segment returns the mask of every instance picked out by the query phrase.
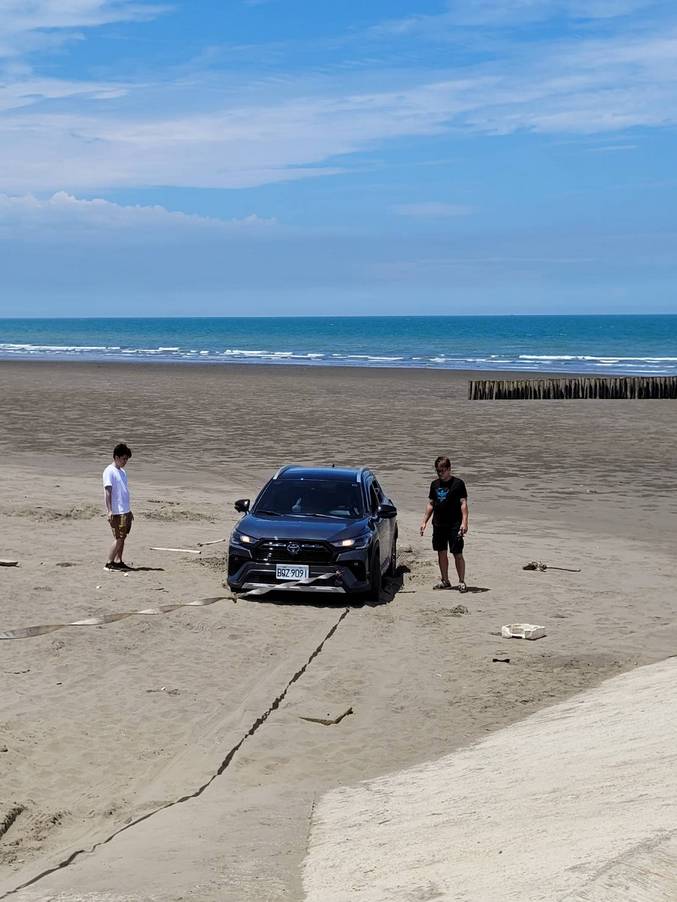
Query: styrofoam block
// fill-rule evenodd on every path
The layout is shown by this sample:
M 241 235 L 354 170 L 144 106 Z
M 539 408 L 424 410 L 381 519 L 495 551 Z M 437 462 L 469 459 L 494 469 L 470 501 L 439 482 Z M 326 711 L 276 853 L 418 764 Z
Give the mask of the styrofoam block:
M 516 623 L 502 626 L 501 631 L 502 638 L 519 638 L 533 640 L 544 637 L 546 633 L 545 627 L 526 623 Z

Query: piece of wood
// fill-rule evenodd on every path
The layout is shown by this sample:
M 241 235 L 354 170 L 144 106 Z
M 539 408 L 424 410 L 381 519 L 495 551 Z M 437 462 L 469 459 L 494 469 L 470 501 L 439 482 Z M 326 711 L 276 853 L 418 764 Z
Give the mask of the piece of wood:
M 18 560 L 0 559 L 0 566 L 8 567 L 12 567 L 20 565 Z
M 544 571 L 551 569 L 569 572 L 581 572 L 581 568 L 570 568 L 552 565 L 549 565 L 539 561 L 532 561 L 523 566 L 522 570 L 540 571 Z
M 228 541 L 227 537 L 222 539 L 205 542 L 197 542 L 198 547 L 204 547 L 221 543 Z
M 351 706 L 335 718 L 319 718 L 308 716 L 300 716 L 300 719 L 311 722 L 327 726 L 337 724 L 347 716 L 353 713 L 353 708 Z
M 198 555 L 201 554 L 200 550 L 182 548 L 164 547 L 151 547 L 150 550 L 166 552 L 186 553 L 190 554 L 194 554 Z

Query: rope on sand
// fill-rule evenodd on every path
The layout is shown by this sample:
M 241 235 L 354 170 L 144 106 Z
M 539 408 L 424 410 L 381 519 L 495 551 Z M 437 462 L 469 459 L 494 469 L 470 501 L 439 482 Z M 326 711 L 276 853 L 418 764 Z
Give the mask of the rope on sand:
M 183 607 L 200 607 L 210 605 L 219 601 L 231 599 L 233 596 L 219 596 L 189 602 L 163 605 L 140 610 L 112 613 L 65 623 L 46 624 L 14 629 L 12 630 L 0 631 L 0 640 L 31 638 L 59 630 L 66 627 L 77 626 L 97 626 L 122 620 L 133 616 L 156 615 L 168 613 Z
M 132 611 L 120 612 L 102 615 L 65 623 L 46 624 L 8 630 L 0 631 L 0 640 L 11 640 L 36 637 L 68 627 L 97 626 L 119 621 L 134 616 L 151 616 L 169 613 L 184 607 L 201 607 L 208 606 L 220 601 L 228 600 L 237 601 L 238 597 L 231 594 L 181 603 L 169 604 Z M 244 598 L 264 595 L 272 591 L 288 589 L 297 586 L 305 586 L 334 577 L 334 573 L 327 573 L 319 576 L 286 583 L 284 585 L 272 584 L 268 587 L 261 587 L 246 593 L 242 593 L 238 598 Z

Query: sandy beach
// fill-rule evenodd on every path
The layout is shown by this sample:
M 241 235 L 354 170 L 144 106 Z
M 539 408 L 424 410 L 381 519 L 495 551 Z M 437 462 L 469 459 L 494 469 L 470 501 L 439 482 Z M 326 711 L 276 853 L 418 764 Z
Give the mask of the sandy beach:
M 14 899 L 300 901 L 311 814 L 323 793 L 440 758 L 617 674 L 669 657 L 677 646 L 674 545 L 677 405 L 669 401 L 468 402 L 466 372 L 273 366 L 136 365 L 0 362 L 1 558 L 20 560 L 18 568 L 0 568 L 0 631 L 214 598 L 214 603 L 97 626 L 70 627 L 0 646 L 0 897 L 30 883 Z M 198 555 L 150 551 L 152 545 L 194 549 L 227 536 L 236 520 L 233 500 L 253 496 L 276 467 L 288 462 L 371 465 L 399 507 L 402 578 L 386 587 L 380 605 L 344 606 L 314 601 L 234 601 L 223 587 L 225 544 L 206 545 Z M 438 572 L 429 538 L 417 535 L 434 457 L 447 452 L 470 492 L 471 524 L 467 544 L 469 594 L 431 591 Z M 120 439 L 134 450 L 128 471 L 136 520 L 125 557 L 135 569 L 127 575 L 102 571 L 111 536 L 103 513 L 101 473 Z M 518 621 L 543 624 L 548 636 L 532 643 L 500 639 L 500 625 Z M 524 572 L 521 566 L 532 559 L 582 571 Z M 303 719 L 336 716 L 351 707 L 352 713 L 332 727 Z

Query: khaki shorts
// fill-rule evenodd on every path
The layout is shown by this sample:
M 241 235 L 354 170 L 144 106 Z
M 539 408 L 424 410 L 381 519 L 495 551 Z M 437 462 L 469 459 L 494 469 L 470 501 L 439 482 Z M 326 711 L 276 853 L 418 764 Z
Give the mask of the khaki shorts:
M 111 515 L 110 523 L 115 539 L 125 539 L 131 531 L 133 520 L 133 516 L 131 512 L 127 513 Z

